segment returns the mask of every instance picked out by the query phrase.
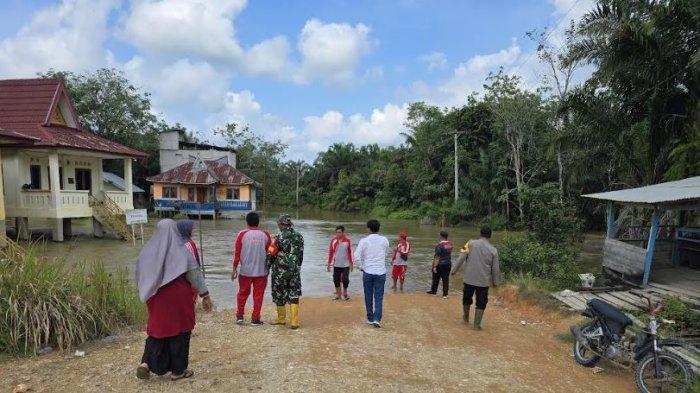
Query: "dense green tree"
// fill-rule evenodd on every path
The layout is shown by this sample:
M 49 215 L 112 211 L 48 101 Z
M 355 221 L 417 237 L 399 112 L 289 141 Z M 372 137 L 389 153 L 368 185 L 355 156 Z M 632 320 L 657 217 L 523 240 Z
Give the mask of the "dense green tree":
M 148 185 L 144 178 L 159 172 L 158 133 L 167 128 L 166 124 L 153 113 L 150 100 L 150 94 L 135 86 L 127 80 L 123 73 L 114 69 L 104 68 L 90 73 L 80 74 L 64 71 L 51 70 L 39 76 L 46 78 L 62 78 L 65 82 L 82 126 L 101 136 L 147 153 L 149 157 L 143 161 L 137 161 L 134 167 L 134 182 L 143 188 L 148 190 Z M 107 163 L 106 169 L 122 174 L 123 167 L 116 163 Z

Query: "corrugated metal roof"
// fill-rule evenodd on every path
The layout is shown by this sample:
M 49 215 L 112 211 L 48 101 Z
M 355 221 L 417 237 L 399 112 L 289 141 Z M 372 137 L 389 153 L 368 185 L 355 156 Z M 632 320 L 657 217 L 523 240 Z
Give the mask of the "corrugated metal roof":
M 123 191 L 125 190 L 124 179 L 117 175 L 113 173 L 109 172 L 103 172 L 103 181 L 110 183 L 116 187 Z M 146 193 L 143 189 L 132 183 L 132 193 Z
M 700 202 L 700 176 L 674 181 L 630 189 L 582 195 L 584 197 L 602 200 L 633 204 L 648 204 L 652 205 L 661 204 L 677 204 L 681 202 Z
M 197 159 L 197 160 L 183 164 L 170 170 L 145 179 L 150 182 L 165 183 L 198 184 L 214 184 L 233 185 L 258 184 L 254 180 L 232 166 L 226 163 L 216 160 L 203 160 Z

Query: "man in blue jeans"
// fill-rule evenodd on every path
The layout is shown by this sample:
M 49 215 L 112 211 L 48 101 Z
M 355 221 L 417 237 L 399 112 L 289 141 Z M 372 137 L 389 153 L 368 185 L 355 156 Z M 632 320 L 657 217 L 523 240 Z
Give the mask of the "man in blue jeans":
M 382 306 L 386 276 L 386 260 L 389 248 L 389 242 L 387 238 L 378 234 L 380 227 L 379 221 L 372 219 L 367 222 L 367 226 L 369 235 L 359 241 L 355 254 L 356 261 L 355 265 L 363 272 L 363 282 L 365 303 L 367 314 L 367 323 L 372 325 L 377 328 L 381 327 L 382 311 Z

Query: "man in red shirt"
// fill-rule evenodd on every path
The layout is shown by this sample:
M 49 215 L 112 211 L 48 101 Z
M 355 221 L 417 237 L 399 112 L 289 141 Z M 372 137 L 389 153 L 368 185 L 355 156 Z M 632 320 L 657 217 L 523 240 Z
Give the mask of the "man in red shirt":
M 347 294 L 347 290 L 349 283 L 349 274 L 353 269 L 352 247 L 350 238 L 345 235 L 345 230 L 344 226 L 340 225 L 335 228 L 335 236 L 331 241 L 329 249 L 327 270 L 330 272 L 333 266 L 333 280 L 336 293 L 335 300 L 341 300 L 341 280 L 342 282 L 342 300 L 350 300 Z
M 268 268 L 266 262 L 267 248 L 272 242 L 270 234 L 264 230 L 258 229 L 259 217 L 257 213 L 251 212 L 246 215 L 246 221 L 248 228 L 239 232 L 236 238 L 234 250 L 232 281 L 238 278 L 239 286 L 237 297 L 237 303 L 236 324 L 244 324 L 244 315 L 245 305 L 252 289 L 253 295 L 253 310 L 251 320 L 251 326 L 262 326 L 260 316 L 264 293 L 267 284 Z
M 399 233 L 399 240 L 391 259 L 393 284 L 392 289 L 397 290 L 397 280 L 400 285 L 400 291 L 403 291 L 404 282 L 407 269 L 407 262 L 410 251 L 410 244 L 407 240 L 407 234 L 404 230 Z

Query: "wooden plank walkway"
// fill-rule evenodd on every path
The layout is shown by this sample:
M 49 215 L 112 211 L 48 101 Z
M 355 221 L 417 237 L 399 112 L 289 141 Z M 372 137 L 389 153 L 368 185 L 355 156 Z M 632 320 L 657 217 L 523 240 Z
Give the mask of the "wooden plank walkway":
M 633 319 L 638 326 L 643 326 L 642 322 L 633 316 L 631 312 L 643 311 L 647 310 L 646 300 L 642 299 L 638 294 L 643 294 L 652 298 L 652 301 L 658 301 L 672 297 L 676 297 L 692 305 L 696 312 L 700 312 L 700 288 L 677 287 L 658 283 L 650 283 L 646 288 L 601 288 L 597 290 L 583 291 L 576 291 L 566 290 L 554 293 L 551 295 L 564 304 L 567 309 L 580 312 L 585 309 L 589 300 L 598 298 L 620 309 Z M 700 344 L 700 331 L 693 330 L 681 333 L 681 338 L 696 345 Z

